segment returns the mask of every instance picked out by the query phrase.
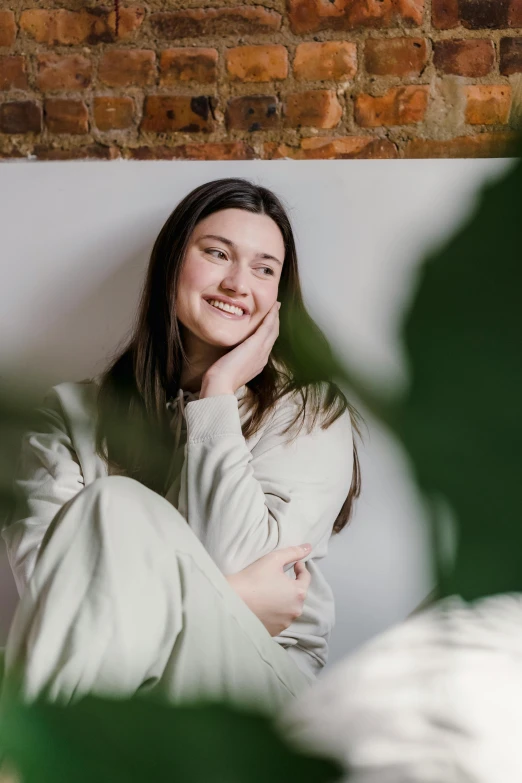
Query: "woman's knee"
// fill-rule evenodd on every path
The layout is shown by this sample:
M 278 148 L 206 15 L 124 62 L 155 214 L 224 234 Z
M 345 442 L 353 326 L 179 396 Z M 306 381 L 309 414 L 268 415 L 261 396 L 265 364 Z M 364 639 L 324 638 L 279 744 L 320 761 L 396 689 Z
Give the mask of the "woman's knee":
M 76 529 L 78 525 L 78 519 L 87 524 L 92 520 L 93 516 L 99 519 L 100 514 L 90 514 L 85 511 L 86 504 L 91 509 L 106 505 L 108 498 L 112 499 L 117 493 L 126 493 L 128 486 L 126 482 L 133 480 L 118 476 L 98 478 L 88 484 L 62 505 L 47 529 L 40 548 L 42 550 L 46 547 L 48 542 L 58 528 L 63 530 L 71 525 Z
M 65 505 L 57 515 L 47 532 L 42 547 L 46 548 L 48 541 L 56 536 L 65 543 L 77 537 L 87 536 L 92 546 L 96 540 L 100 546 L 129 549 L 135 546 L 143 552 L 151 550 L 159 554 L 168 552 L 173 556 L 176 551 L 188 548 L 192 551 L 194 534 L 179 511 L 163 497 L 133 479 L 122 476 L 110 476 L 99 478 L 90 483 Z
M 136 480 L 125 476 L 116 475 L 97 478 L 82 491 L 84 498 L 94 510 L 92 515 L 97 522 L 110 525 L 112 529 L 119 528 L 127 531 L 132 527 L 165 527 L 170 531 L 176 530 L 177 525 L 187 527 L 186 521 L 176 508 L 160 495 Z
M 84 546 L 86 564 L 97 551 L 114 552 L 113 562 L 126 561 L 134 563 L 137 570 L 140 564 L 161 558 L 167 554 L 173 557 L 179 548 L 184 548 L 186 522 L 176 509 L 162 497 L 135 480 L 120 476 L 98 478 L 87 485 L 62 507 L 47 530 L 41 545 L 37 560 L 46 559 L 52 563 L 57 558 L 61 561 L 70 553 Z
M 98 478 L 86 485 L 84 491 L 88 491 L 96 494 L 101 493 L 122 493 L 125 495 L 130 492 L 132 492 L 141 487 L 146 490 L 151 491 L 136 480 L 122 475 L 110 475 Z
M 125 476 L 113 475 L 98 478 L 86 485 L 79 495 L 85 501 L 89 500 L 102 505 L 111 504 L 126 505 L 130 502 L 134 503 L 143 500 L 151 500 L 157 494 L 136 480 Z

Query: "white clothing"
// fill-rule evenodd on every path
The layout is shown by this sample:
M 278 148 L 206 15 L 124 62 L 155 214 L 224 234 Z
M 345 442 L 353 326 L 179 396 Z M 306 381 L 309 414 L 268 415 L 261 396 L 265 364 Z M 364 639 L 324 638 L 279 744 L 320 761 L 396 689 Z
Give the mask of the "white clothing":
M 177 404 L 171 406 L 178 445 L 173 456 L 172 483 L 165 498 L 178 509 L 223 574 L 238 572 L 265 554 L 280 548 L 309 542 L 313 549 L 305 560 L 312 578 L 302 615 L 275 640 L 289 652 L 304 673 L 317 675 L 327 661 L 329 638 L 335 617 L 332 592 L 317 564 L 326 555 L 332 527 L 348 493 L 352 481 L 353 453 L 351 420 L 348 410 L 326 429 L 317 426 L 309 433 L 306 424 L 292 443 L 287 442 L 294 432 L 280 434 L 296 415 L 301 395 L 287 395 L 278 402 L 272 418 L 252 437 L 245 441 L 240 426 L 248 414 L 247 385 L 234 393 L 203 398 L 180 390 Z M 42 539 L 58 511 L 87 485 L 108 475 L 107 463 L 95 453 L 96 397 L 98 380 L 88 382 L 59 384 L 48 391 L 41 412 L 41 426 L 24 436 L 16 484 L 28 501 L 29 516 L 21 516 L 17 508 L 2 532 L 18 590 L 22 594 L 33 572 Z

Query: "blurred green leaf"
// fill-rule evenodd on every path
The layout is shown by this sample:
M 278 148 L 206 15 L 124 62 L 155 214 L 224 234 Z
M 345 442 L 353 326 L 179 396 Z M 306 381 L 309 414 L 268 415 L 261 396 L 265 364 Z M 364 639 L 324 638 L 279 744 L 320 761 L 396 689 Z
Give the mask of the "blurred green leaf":
M 301 778 L 309 783 L 328 783 L 339 779 L 344 771 L 338 763 L 313 755 L 309 756 L 289 746 L 275 729 L 271 719 L 265 715 L 216 702 L 188 704 L 173 706 L 142 698 L 115 700 L 89 696 L 74 705 L 61 706 L 37 702 L 25 706 L 12 699 L 5 704 L 0 721 L 0 745 L 7 758 L 21 774 L 23 783 L 114 783 L 118 781 L 149 783 L 172 780 L 188 783 L 284 783 Z
M 420 485 L 437 517 L 436 505 L 441 498 L 449 504 L 457 524 L 458 549 L 454 568 L 447 574 L 441 568 L 441 595 L 458 594 L 468 600 L 496 593 L 522 590 L 522 410 L 522 160 L 518 160 L 501 178 L 482 187 L 474 213 L 450 240 L 428 257 L 420 272 L 417 290 L 402 327 L 411 370 L 411 386 L 398 408 L 397 430 L 411 456 Z

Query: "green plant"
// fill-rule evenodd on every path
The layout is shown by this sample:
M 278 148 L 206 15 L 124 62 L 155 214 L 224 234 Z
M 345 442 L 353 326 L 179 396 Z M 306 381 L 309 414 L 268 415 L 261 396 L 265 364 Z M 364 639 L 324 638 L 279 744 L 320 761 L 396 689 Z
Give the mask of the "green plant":
M 432 510 L 435 542 L 441 539 L 445 522 L 442 504 L 448 506 L 456 524 L 458 545 L 454 564 L 447 566 L 436 549 L 441 595 L 460 594 L 466 601 L 496 593 L 522 590 L 522 572 L 519 555 L 522 544 L 520 477 L 522 470 L 522 420 L 520 403 L 522 384 L 522 159 L 503 176 L 482 189 L 475 212 L 452 238 L 428 257 L 421 268 L 416 295 L 403 323 L 403 336 L 411 370 L 411 385 L 398 407 L 396 431 L 409 452 L 422 491 Z
M 215 783 L 284 783 L 288 780 L 302 778 L 311 783 L 328 783 L 338 780 L 342 773 L 341 765 L 325 758 L 308 755 L 293 748 L 279 736 L 269 716 L 221 703 L 186 704 L 174 706 L 137 698 L 117 700 L 89 696 L 76 704 L 65 706 L 40 702 L 24 705 L 15 700 L 5 702 L 0 721 L 0 743 L 3 751 L 25 783 L 113 783 L 117 781 L 157 783 L 172 780 L 194 783 L 211 781 Z

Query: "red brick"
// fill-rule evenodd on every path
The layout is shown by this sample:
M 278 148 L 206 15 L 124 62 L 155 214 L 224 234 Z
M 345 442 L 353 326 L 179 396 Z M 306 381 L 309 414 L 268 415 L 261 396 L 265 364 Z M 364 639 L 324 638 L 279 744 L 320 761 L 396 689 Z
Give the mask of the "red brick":
M 64 149 L 52 147 L 45 145 L 37 145 L 33 150 L 33 154 L 39 160 L 65 160 L 94 159 L 111 160 L 119 158 L 120 154 L 118 148 L 95 143 L 93 144 Z
M 160 85 L 170 85 L 178 82 L 193 81 L 201 83 L 209 83 L 217 81 L 217 73 L 218 53 L 216 49 L 208 48 L 185 47 L 183 48 L 173 48 L 162 51 L 160 58 Z
M 379 28 L 406 25 L 420 25 L 422 21 L 424 5 L 424 0 L 336 0 L 332 3 L 321 0 L 289 0 L 289 20 L 292 31 L 297 34 L 301 34 L 326 30 L 334 30 L 341 31 L 367 27 Z
M 121 130 L 132 126 L 134 113 L 134 105 L 133 100 L 129 97 L 100 96 L 94 98 L 93 107 L 93 115 L 96 126 L 100 131 Z
M 522 0 L 511 0 L 510 10 L 508 17 L 508 23 L 510 27 L 515 28 L 522 28 Z
M 7 10 L 0 10 L 0 46 L 5 47 L 12 47 L 16 38 L 16 26 L 15 17 L 13 11 Z
M 28 86 L 25 58 L 20 56 L 11 56 L 0 56 L 0 90 L 21 89 L 26 89 Z
M 45 110 L 46 124 L 50 132 L 61 134 L 83 134 L 88 132 L 88 113 L 86 105 L 81 101 L 66 99 L 47 99 L 45 102 Z
M 432 26 L 438 29 L 450 29 L 459 25 L 459 11 L 458 0 L 432 0 Z
M 355 121 L 362 127 L 394 126 L 417 123 L 423 120 L 427 109 L 429 88 L 422 85 L 412 85 L 393 88 L 389 90 L 382 96 L 376 97 L 365 94 L 357 95 L 355 102 Z
M 150 50 L 130 49 L 126 50 L 110 50 L 105 53 L 100 61 L 98 73 L 99 80 L 106 85 L 114 87 L 143 86 L 154 84 L 156 75 L 156 56 L 154 51 Z
M 240 130 L 244 130 L 252 132 L 262 130 L 267 130 L 278 127 L 280 123 L 277 100 L 276 96 L 262 96 L 250 95 L 230 99 L 227 104 L 225 119 L 227 129 Z
M 193 160 L 253 160 L 255 156 L 253 149 L 243 141 L 212 143 L 199 143 L 179 145 L 172 147 L 160 146 L 131 148 L 126 151 L 126 157 L 139 160 L 172 160 L 176 159 Z
M 507 76 L 516 73 L 522 73 L 522 37 L 516 38 L 502 38 L 500 41 L 500 73 Z
M 155 13 L 150 16 L 150 24 L 154 35 L 164 39 L 175 40 L 185 38 L 218 37 L 230 35 L 234 36 L 262 34 L 277 31 L 281 28 L 282 17 L 280 13 L 258 6 L 239 6 L 227 8 L 202 8 Z
M 213 128 L 213 119 L 211 115 L 209 98 L 205 96 L 182 96 L 148 95 L 145 100 L 143 119 L 141 125 L 141 131 L 158 133 L 175 131 L 190 132 L 210 132 Z
M 104 9 L 94 6 L 89 9 L 82 9 L 78 11 L 73 11 L 62 9 L 31 9 L 22 11 L 20 18 L 20 28 L 37 42 L 52 46 L 57 45 L 70 45 L 108 43 L 115 41 L 115 11 L 109 13 Z M 121 7 L 118 40 L 129 39 L 141 25 L 144 17 L 144 9 L 136 6 L 127 8 Z
M 489 74 L 494 65 L 495 59 L 494 43 L 490 40 L 482 39 L 472 39 L 468 40 L 447 40 L 434 42 L 434 64 L 439 73 L 473 77 L 480 77 Z
M 466 100 L 466 122 L 473 125 L 480 124 L 506 124 L 509 119 L 511 104 L 511 85 L 470 85 L 463 88 Z
M 518 134 L 510 132 L 489 133 L 478 133 L 468 136 L 463 136 L 444 141 L 416 139 L 407 143 L 404 152 L 404 158 L 473 158 L 510 157 L 516 152 L 518 143 Z
M 47 53 L 37 56 L 37 72 L 36 83 L 38 88 L 43 91 L 69 90 L 84 89 L 91 85 L 92 65 L 88 58 L 79 54 L 64 56 L 53 53 Z
M 40 106 L 33 101 L 14 101 L 0 104 L 0 133 L 16 134 L 23 133 L 39 133 L 42 128 L 42 116 Z
M 298 44 L 293 64 L 294 77 L 299 80 L 330 80 L 351 79 L 357 73 L 357 46 L 354 42 L 340 41 L 330 41 L 326 42 L 310 42 Z
M 225 57 L 227 73 L 230 79 L 246 82 L 264 82 L 285 79 L 288 74 L 288 53 L 286 47 L 277 44 L 242 46 L 226 50 Z
M 478 30 L 483 29 L 498 29 L 522 26 L 522 0 L 432 0 L 432 25 L 439 29 L 448 29 L 456 27 L 460 23 L 468 29 Z
M 385 158 L 398 158 L 397 146 L 387 139 L 376 138 L 371 136 L 352 136 L 330 137 L 323 136 L 302 138 L 299 148 L 276 142 L 266 142 L 263 146 L 263 159 L 293 158 L 299 160 L 322 159 Z
M 460 18 L 463 26 L 469 29 L 484 29 L 503 28 L 508 26 L 509 13 L 512 0 L 459 0 L 459 8 Z
M 118 35 L 116 37 L 116 14 L 114 10 L 110 11 L 107 17 L 107 25 L 112 36 L 113 40 L 132 40 L 144 21 L 145 15 L 145 8 L 138 6 L 123 7 L 120 3 L 118 31 Z
M 342 118 L 342 109 L 334 90 L 310 90 L 302 92 L 291 93 L 286 96 L 284 111 L 284 127 L 312 127 L 329 129 L 337 126 Z
M 427 41 L 422 38 L 401 37 L 381 39 L 375 38 L 368 38 L 365 43 L 365 67 L 367 72 L 374 75 L 406 77 L 420 75 L 427 63 L 428 57 Z

